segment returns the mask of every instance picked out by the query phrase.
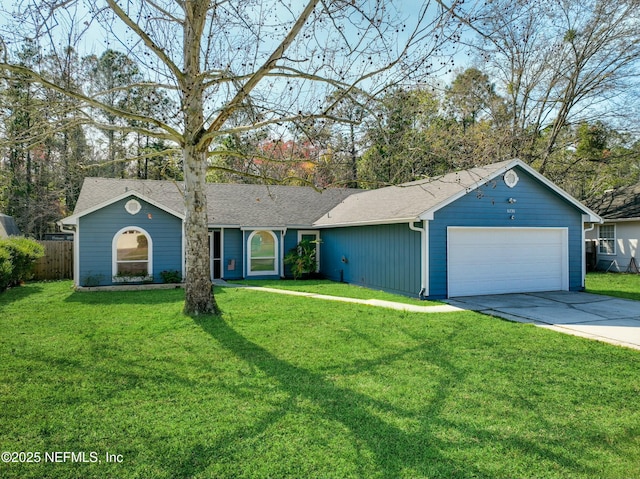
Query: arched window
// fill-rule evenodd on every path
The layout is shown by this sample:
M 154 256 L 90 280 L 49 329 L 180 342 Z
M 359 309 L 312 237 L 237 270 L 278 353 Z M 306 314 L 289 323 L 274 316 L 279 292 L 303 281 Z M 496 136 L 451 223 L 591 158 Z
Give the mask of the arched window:
M 263 230 L 265 231 L 255 231 L 251 233 L 248 239 L 249 251 L 249 262 L 248 275 L 278 274 L 278 241 L 276 235 L 271 231 Z
M 137 227 L 127 227 L 117 232 L 113 239 L 112 247 L 113 263 L 113 277 L 137 277 L 144 278 L 153 275 L 152 260 L 152 251 L 153 251 L 151 238 L 147 232 L 141 228 Z

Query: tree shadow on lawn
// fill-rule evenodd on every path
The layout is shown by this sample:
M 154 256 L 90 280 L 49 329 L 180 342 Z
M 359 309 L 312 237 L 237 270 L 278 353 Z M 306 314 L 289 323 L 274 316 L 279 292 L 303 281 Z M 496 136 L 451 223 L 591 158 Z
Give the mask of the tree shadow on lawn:
M 271 426 L 290 414 L 297 401 L 310 401 L 319 411 L 319 420 L 337 422 L 346 428 L 359 452 L 357 456 L 362 463 L 353 465 L 360 475 L 373 475 L 384 477 L 423 476 L 444 477 L 494 477 L 497 470 L 483 470 L 472 458 L 480 449 L 509 451 L 514 449 L 534 463 L 539 457 L 572 471 L 583 471 L 585 467 L 578 464 L 572 456 L 559 454 L 540 442 L 529 440 L 515 431 L 499 436 L 481 427 L 447 418 L 443 411 L 457 386 L 465 381 L 466 372 L 448 360 L 450 353 L 431 343 L 399 351 L 391 357 L 382 357 L 370 362 L 361 362 L 357 366 L 363 372 L 371 371 L 373 375 L 378 367 L 390 364 L 406 355 L 422 355 L 445 372 L 434 394 L 425 400 L 424 408 L 417 414 L 371 396 L 340 386 L 323 376 L 280 359 L 259 345 L 247 339 L 224 320 L 217 317 L 200 317 L 193 320 L 221 345 L 240 359 L 278 381 L 282 391 L 287 393 L 289 398 L 277 409 L 243 430 L 237 430 L 218 440 L 216 444 L 199 444 L 192 448 L 191 454 L 181 456 L 180 465 L 173 464 L 172 471 L 193 476 L 206 470 L 215 457 L 224 457 L 227 462 L 241 449 L 243 442 L 266 433 Z M 406 431 L 379 417 L 376 412 L 393 414 L 397 417 L 418 423 L 419 427 Z M 443 430 L 452 430 L 465 438 L 464 442 L 442 437 Z M 277 470 L 266 474 L 280 476 L 287 474 Z M 503 475 L 509 473 L 509 466 L 501 466 Z M 465 456 L 465 448 L 477 449 Z M 330 470 L 331 464 L 323 464 L 324 470 Z M 523 470 L 512 469 L 513 475 Z M 248 473 L 239 469 L 240 474 Z
M 142 305 L 160 305 L 184 301 L 184 290 L 180 289 L 169 289 L 165 290 L 118 291 L 108 291 L 74 292 L 65 299 L 65 302 L 88 304 L 113 305 L 129 304 Z
M 37 283 L 25 283 L 25 284 L 12 287 L 4 291 L 0 291 L 0 307 L 9 303 L 19 301 L 29 297 L 43 292 L 43 287 Z

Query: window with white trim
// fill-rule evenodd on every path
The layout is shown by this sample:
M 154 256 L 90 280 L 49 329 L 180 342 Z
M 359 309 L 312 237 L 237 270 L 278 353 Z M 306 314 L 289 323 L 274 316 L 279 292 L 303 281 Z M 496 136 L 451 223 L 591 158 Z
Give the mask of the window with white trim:
M 137 227 L 129 227 L 121 229 L 114 237 L 112 245 L 113 265 L 113 275 L 119 277 L 147 277 L 153 275 L 152 266 L 152 245 L 151 238 L 148 233 L 141 228 Z
M 599 246 L 599 253 L 609 255 L 616 255 L 616 249 L 615 224 L 608 224 L 606 225 L 599 225 L 599 236 L 598 240 Z
M 266 230 L 252 232 L 248 239 L 249 252 L 248 265 L 248 275 L 277 274 L 278 260 L 278 241 L 277 237 L 272 231 Z

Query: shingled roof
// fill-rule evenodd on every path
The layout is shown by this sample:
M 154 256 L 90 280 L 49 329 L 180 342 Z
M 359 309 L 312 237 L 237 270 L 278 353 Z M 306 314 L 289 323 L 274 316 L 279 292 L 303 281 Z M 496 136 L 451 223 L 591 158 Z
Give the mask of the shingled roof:
M 389 222 L 415 221 L 426 211 L 436 206 L 475 185 L 511 163 L 506 161 L 486 166 L 452 173 L 436 178 L 430 178 L 389 187 L 361 192 L 350 196 L 328 213 L 322 216 L 314 225 L 323 227 L 358 224 L 369 224 Z
M 601 216 L 605 219 L 615 220 L 632 219 L 640 219 L 640 182 L 638 184 L 609 191 L 596 200 L 592 202 L 590 206 Z
M 309 187 L 276 185 L 226 184 L 207 184 L 208 218 L 211 226 L 258 227 L 278 227 L 311 226 L 314 221 L 356 190 L 343 188 L 332 188 L 319 191 Z M 76 218 L 94 210 L 130 193 L 135 194 L 170 212 L 179 216 L 184 216 L 183 183 L 161 180 L 86 178 L 72 216 L 65 219 L 62 223 L 73 224 Z
M 6 238 L 10 236 L 19 236 L 20 232 L 13 217 L 0 213 L 0 238 Z
M 242 184 L 207 184 L 208 218 L 210 227 L 336 227 L 354 225 L 409 222 L 427 219 L 435 211 L 517 166 L 523 169 L 588 215 L 591 222 L 599 222 L 601 218 L 520 160 L 510 160 L 432 178 L 374 190 L 330 189 L 319 191 L 309 187 L 275 185 L 271 186 Z M 87 178 L 84 183 L 73 215 L 62 220 L 63 224 L 74 225 L 77 218 L 96 210 L 130 194 L 134 194 L 179 217 L 184 217 L 183 184 L 179 182 L 150 180 Z
M 597 215 L 523 162 L 516 159 L 496 163 L 467 170 L 450 173 L 439 177 L 420 180 L 400 185 L 362 192 L 351 195 L 317 221 L 313 226 L 322 227 L 330 227 L 387 223 L 409 222 L 421 219 L 429 219 L 434 212 L 464 195 L 503 174 L 507 171 L 517 166 L 523 169 L 589 216 L 591 222 L 599 222 Z

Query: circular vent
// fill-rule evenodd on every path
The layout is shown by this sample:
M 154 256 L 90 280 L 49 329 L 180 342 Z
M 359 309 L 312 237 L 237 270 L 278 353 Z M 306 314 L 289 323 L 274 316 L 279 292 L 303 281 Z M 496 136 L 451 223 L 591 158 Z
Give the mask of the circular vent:
M 131 199 L 125 204 L 125 208 L 128 213 L 132 215 L 134 215 L 138 213 L 141 209 L 141 205 L 137 200 L 133 199 Z
M 506 185 L 510 188 L 512 188 L 516 186 L 519 180 L 519 178 L 517 174 L 514 170 L 510 170 L 505 173 L 504 177 L 504 181 Z

